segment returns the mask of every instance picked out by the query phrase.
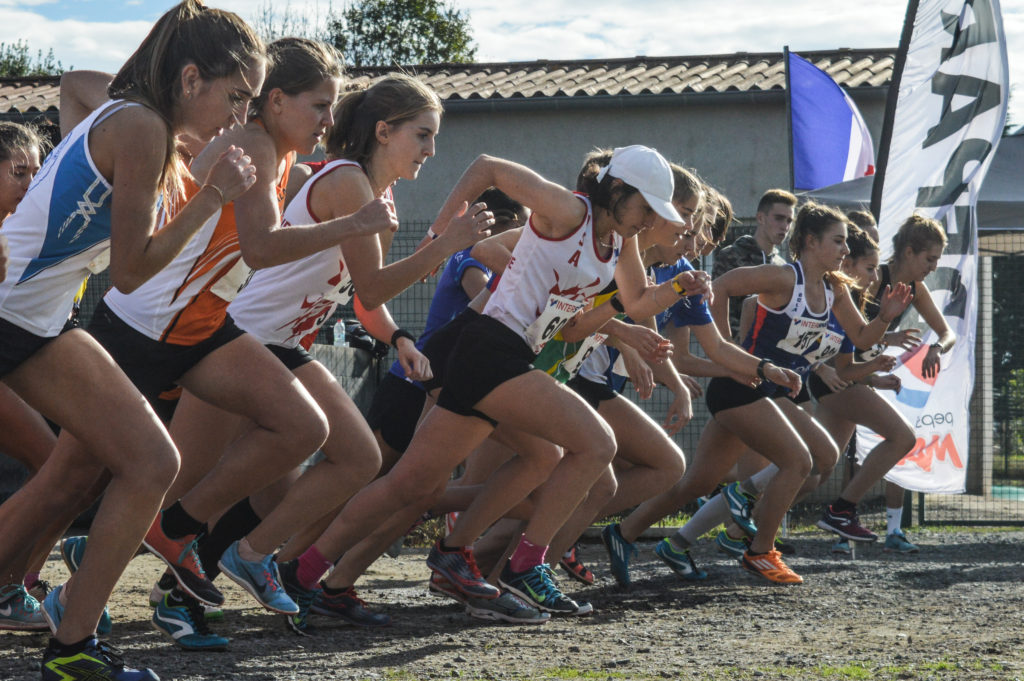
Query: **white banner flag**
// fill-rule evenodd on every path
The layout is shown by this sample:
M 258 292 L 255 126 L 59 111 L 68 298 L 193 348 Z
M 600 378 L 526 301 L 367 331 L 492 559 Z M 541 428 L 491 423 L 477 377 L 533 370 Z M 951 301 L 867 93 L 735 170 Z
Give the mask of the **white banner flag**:
M 920 366 L 928 346 L 938 338 L 934 332 L 925 333 L 923 346 L 904 354 L 896 372 L 904 385 L 899 394 L 884 393 L 915 427 L 917 445 L 885 478 L 914 491 L 956 493 L 965 491 L 969 435 L 969 404 L 974 382 L 974 347 L 977 312 L 977 197 L 1005 124 L 1008 95 L 1008 66 L 999 0 L 911 0 L 901 48 L 907 50 L 901 71 L 899 61 L 894 78 L 895 109 L 890 108 L 886 139 L 882 139 L 872 205 L 878 218 L 883 261 L 891 255 L 893 237 L 901 223 L 913 213 L 940 220 L 950 241 L 936 271 L 925 280 L 938 306 L 958 338 L 954 349 L 943 357 L 939 377 L 926 380 Z M 858 456 L 862 459 L 879 440 L 871 431 L 858 427 Z M 900 322 L 900 328 L 928 329 L 911 307 Z

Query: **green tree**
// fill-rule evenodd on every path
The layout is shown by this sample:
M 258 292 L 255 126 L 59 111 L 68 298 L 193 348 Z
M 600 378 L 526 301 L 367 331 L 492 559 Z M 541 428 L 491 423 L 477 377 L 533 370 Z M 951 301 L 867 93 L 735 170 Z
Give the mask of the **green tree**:
M 385 66 L 398 64 L 467 63 L 474 61 L 476 49 L 472 44 L 469 17 L 444 0 L 359 0 L 339 14 L 333 17 L 328 26 L 332 42 L 345 56 L 347 61 L 355 66 Z
M 65 70 L 60 62 L 56 60 L 52 48 L 44 56 L 41 50 L 37 51 L 35 59 L 31 58 L 28 44 L 19 39 L 16 43 L 10 44 L 0 42 L 0 77 L 26 77 L 44 75 L 59 75 Z

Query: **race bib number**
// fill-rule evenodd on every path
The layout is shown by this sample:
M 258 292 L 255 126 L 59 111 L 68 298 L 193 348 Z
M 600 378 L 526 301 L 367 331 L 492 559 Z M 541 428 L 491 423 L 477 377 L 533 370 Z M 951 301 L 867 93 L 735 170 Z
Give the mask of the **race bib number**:
M 830 329 L 825 329 L 822 334 L 820 342 L 817 348 L 808 357 L 809 361 L 814 362 L 823 362 L 838 354 L 840 350 L 844 336 L 842 334 Z
M 818 345 L 823 334 L 827 329 L 827 322 L 823 320 L 817 320 L 801 318 L 791 320 L 791 325 L 785 338 L 778 342 L 777 347 L 782 350 L 795 355 L 806 355 Z
M 552 294 L 546 303 L 544 309 L 540 315 L 525 331 L 525 337 L 534 353 L 538 354 L 546 343 L 554 337 L 585 304 L 565 297 Z
M 210 290 L 213 294 L 222 299 L 229 302 L 235 298 L 240 290 L 244 287 L 252 273 L 252 270 L 240 256 L 234 266 L 213 285 Z
M 595 333 L 585 339 L 576 352 L 562 363 L 562 368 L 569 374 L 569 378 L 575 377 L 579 372 L 585 362 L 593 352 L 598 347 L 606 341 L 607 337 L 605 334 L 601 334 Z

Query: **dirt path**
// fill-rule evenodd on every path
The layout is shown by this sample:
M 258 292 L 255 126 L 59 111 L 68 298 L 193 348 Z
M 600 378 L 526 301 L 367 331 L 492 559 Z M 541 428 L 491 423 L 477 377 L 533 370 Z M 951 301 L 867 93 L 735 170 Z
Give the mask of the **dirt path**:
M 711 573 L 708 582 L 684 583 L 666 570 L 645 544 L 635 564 L 635 587 L 625 594 L 613 587 L 601 545 L 584 546 L 581 557 L 599 574 L 596 586 L 578 589 L 562 575 L 561 584 L 577 598 L 590 600 L 597 610 L 592 617 L 551 622 L 539 627 L 489 624 L 465 617 L 459 606 L 427 593 L 423 550 L 376 561 L 359 592 L 372 605 L 394 616 L 392 627 L 367 632 L 314 616 L 317 636 L 301 638 L 286 632 L 280 619 L 256 609 L 239 589 L 227 584 L 228 616 L 213 627 L 233 640 L 228 653 L 190 654 L 172 647 L 149 625 L 148 591 L 161 570 L 153 557 L 136 558 L 120 585 L 111 608 L 116 623 L 110 642 L 124 649 L 129 662 L 152 667 L 164 679 L 233 679 L 239 681 L 365 679 L 787 679 L 1021 679 L 1024 673 L 1024 531 L 919 531 L 911 537 L 923 547 L 918 556 L 891 556 L 873 546 L 859 551 L 855 561 L 830 555 L 827 536 L 816 532 L 793 537 L 799 553 L 789 562 L 807 581 L 799 587 L 776 587 L 756 580 L 705 544 L 695 551 L 697 562 Z M 46 640 L 44 635 L 0 634 L 0 679 L 38 679 L 39 652 Z M 63 567 L 55 560 L 43 575 L 55 582 L 62 578 Z

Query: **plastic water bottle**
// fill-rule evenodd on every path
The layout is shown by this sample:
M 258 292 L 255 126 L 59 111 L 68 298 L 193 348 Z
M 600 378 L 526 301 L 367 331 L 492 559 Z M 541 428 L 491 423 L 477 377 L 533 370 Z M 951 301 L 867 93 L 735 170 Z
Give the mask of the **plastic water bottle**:
M 335 323 L 333 327 L 334 340 L 333 342 L 334 346 L 342 347 L 347 346 L 346 337 L 346 328 L 344 320 L 339 319 Z

